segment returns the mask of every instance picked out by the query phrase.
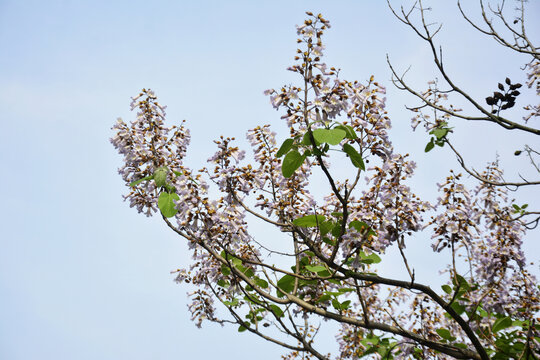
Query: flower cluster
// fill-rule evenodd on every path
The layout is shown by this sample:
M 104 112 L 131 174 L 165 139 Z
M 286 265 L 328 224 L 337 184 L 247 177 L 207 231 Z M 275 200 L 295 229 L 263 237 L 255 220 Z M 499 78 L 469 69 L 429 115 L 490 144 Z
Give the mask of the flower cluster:
M 170 169 L 179 171 L 183 169 L 182 163 L 190 138 L 189 130 L 185 129 L 182 125 L 169 128 L 164 125 L 165 113 L 165 107 L 159 104 L 153 91 L 144 88 L 141 93 L 132 99 L 131 110 L 138 109 L 136 119 L 129 126 L 120 118 L 113 127 L 116 133 L 111 141 L 114 146 L 124 158 L 124 165 L 118 170 L 124 181 L 128 184 L 152 175 L 156 169 L 162 166 L 166 166 Z M 130 207 L 136 207 L 139 212 L 145 212 L 148 217 L 157 210 L 157 199 L 156 194 L 157 190 L 153 182 L 145 182 L 131 188 L 125 199 L 130 201 Z
M 533 61 L 527 65 L 528 70 L 529 68 L 527 85 L 530 89 L 534 86 L 536 91 L 536 95 L 539 96 L 540 94 L 540 61 Z M 522 118 L 527 121 L 534 117 L 540 116 L 540 103 L 535 105 L 528 105 L 524 107 L 525 110 L 530 111 L 527 115 Z
M 525 229 L 523 221 L 514 219 L 505 189 L 491 184 L 501 181 L 502 173 L 496 162 L 490 164 L 482 175 L 488 182 L 481 182 L 472 193 L 460 182 L 461 175 L 452 173 L 440 187 L 443 194 L 437 205 L 440 213 L 433 217 L 429 225 L 434 225 L 433 236 L 436 241 L 432 246 L 435 251 L 441 251 L 446 248 L 451 250 L 453 260 L 450 270 L 452 277 L 460 273 L 469 273 L 471 283 L 475 285 L 474 289 L 468 292 L 467 296 L 470 306 L 481 306 L 487 311 L 508 314 L 521 318 L 527 318 L 539 310 L 538 303 L 540 296 L 535 277 L 527 271 L 525 258 L 522 248 Z M 457 270 L 460 264 L 455 262 L 457 257 L 463 257 L 470 270 L 463 271 Z
M 472 196 L 463 184 L 459 182 L 462 175 L 451 172 L 444 183 L 439 185 L 439 189 L 444 195 L 438 199 L 437 206 L 444 208 L 444 211 L 433 217 L 428 225 L 434 225 L 432 238 L 436 239 L 436 243 L 432 244 L 433 250 L 439 252 L 446 248 L 457 249 L 463 246 L 470 246 L 478 230 L 477 225 L 480 215 L 473 205 L 474 202 Z
M 475 271 L 473 279 L 485 290 L 476 295 L 475 300 L 483 302 L 485 308 L 502 313 L 512 314 L 519 317 L 526 317 L 532 315 L 540 310 L 539 300 L 540 296 L 536 278 L 526 270 L 526 259 L 522 249 L 525 232 L 525 227 L 522 221 L 514 219 L 511 206 L 508 202 L 506 189 L 483 182 L 478 185 L 475 191 L 478 197 L 476 204 L 481 217 L 481 222 L 484 228 L 471 248 L 470 260 L 473 265 Z M 498 164 L 495 162 L 490 164 L 482 175 L 489 181 L 502 181 L 502 171 L 498 168 Z

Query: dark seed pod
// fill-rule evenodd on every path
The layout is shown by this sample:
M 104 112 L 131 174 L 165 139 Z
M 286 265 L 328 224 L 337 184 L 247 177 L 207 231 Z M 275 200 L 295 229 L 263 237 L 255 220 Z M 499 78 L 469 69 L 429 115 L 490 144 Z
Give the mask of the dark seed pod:
M 485 99 L 487 104 L 490 105 L 495 105 L 497 101 L 492 97 L 486 97 Z

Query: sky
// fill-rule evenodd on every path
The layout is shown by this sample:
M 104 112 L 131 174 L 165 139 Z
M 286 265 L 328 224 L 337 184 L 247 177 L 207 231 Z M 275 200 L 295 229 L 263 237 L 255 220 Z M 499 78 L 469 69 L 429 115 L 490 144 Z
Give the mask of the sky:
M 209 323 L 197 330 L 186 307 L 186 286 L 175 284 L 169 271 L 189 266 L 190 256 L 183 240 L 170 232 L 158 217 L 145 218 L 121 200 L 126 188 L 117 172 L 122 160 L 109 142 L 116 117 L 132 120 L 136 114 L 129 111 L 130 98 L 144 87 L 153 89 L 166 109 L 170 125 L 185 119 L 193 137 L 186 162 L 194 168 L 202 168 L 215 149 L 212 141 L 221 135 L 234 136 L 245 149 L 245 131 L 261 124 L 271 124 L 281 141 L 286 137 L 286 128 L 262 91 L 298 81 L 286 68 L 291 65 L 296 47 L 295 25 L 303 22 L 305 11 L 321 12 L 333 25 L 325 36 L 327 64 L 342 69 L 342 78 L 364 81 L 372 75 L 387 88 L 388 111 L 394 127 L 391 134 L 396 150 L 410 154 L 419 166 L 410 186 L 431 201 L 436 199 L 437 182 L 443 181 L 449 169 L 459 167 L 447 148 L 424 154 L 428 134 L 410 129 L 411 114 L 404 109 L 415 100 L 391 86 L 386 54 L 401 72 L 411 67 L 407 75 L 411 84 L 420 87 L 436 76 L 427 46 L 392 15 L 384 1 L 138 1 L 0 0 L 0 157 L 2 164 L 0 251 L 0 358 L 14 360 L 41 359 L 210 359 L 257 358 L 262 360 L 279 358 L 282 350 L 253 336 Z M 523 83 L 525 79 L 521 67 L 530 60 L 516 55 L 473 31 L 459 15 L 454 2 L 432 2 L 432 20 L 445 23 L 439 39 L 444 50 L 445 66 L 461 86 L 480 99 L 490 94 L 506 76 Z M 525 159 L 511 155 L 525 144 L 539 144 L 533 137 L 501 130 L 492 125 L 456 122 L 453 137 L 471 165 L 480 168 L 498 155 L 510 178 L 530 173 Z M 432 268 L 440 259 L 429 252 L 429 239 L 422 238 L 410 246 L 410 257 L 425 281 L 439 281 Z M 526 249 L 532 261 L 539 250 L 537 230 L 526 238 Z M 539 198 L 532 191 L 511 194 L 519 204 Z M 539 41 L 540 21 L 529 21 L 530 38 Z M 528 14 L 540 14 L 540 3 L 531 1 Z M 466 2 L 472 16 L 479 15 L 473 2 Z M 324 340 L 332 347 L 333 337 Z

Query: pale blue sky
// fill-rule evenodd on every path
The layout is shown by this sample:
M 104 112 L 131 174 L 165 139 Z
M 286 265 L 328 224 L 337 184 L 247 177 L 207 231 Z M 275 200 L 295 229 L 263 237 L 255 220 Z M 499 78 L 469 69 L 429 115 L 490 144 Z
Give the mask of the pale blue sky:
M 296 48 L 295 24 L 302 23 L 305 11 L 322 12 L 333 24 L 326 37 L 327 64 L 342 68 L 345 79 L 365 81 L 371 74 L 388 87 L 388 110 L 394 124 L 393 140 L 399 151 L 411 153 L 420 166 L 412 185 L 429 199 L 435 199 L 435 182 L 444 180 L 446 168 L 458 166 L 444 149 L 427 155 L 422 152 L 428 137 L 423 132 L 411 133 L 409 115 L 402 107 L 412 99 L 393 89 L 385 59 L 387 53 L 401 71 L 412 65 L 409 78 L 413 84 L 422 84 L 433 77 L 430 54 L 424 44 L 392 16 L 384 1 L 67 1 L 0 1 L 0 151 L 2 161 L 0 261 L 0 358 L 12 360 L 43 359 L 214 359 L 277 359 L 283 351 L 250 335 L 208 324 L 200 331 L 189 320 L 185 294 L 188 289 L 173 282 L 169 271 L 188 266 L 189 256 L 182 239 L 176 237 L 156 218 L 146 219 L 121 201 L 124 185 L 116 172 L 121 160 L 109 142 L 116 117 L 133 118 L 129 110 L 130 97 L 146 86 L 156 91 L 161 103 L 167 105 L 170 124 L 187 118 L 193 139 L 187 162 L 198 169 L 214 151 L 212 140 L 222 134 L 243 140 L 247 129 L 270 122 L 283 140 L 285 129 L 262 90 L 296 81 L 285 68 L 290 65 Z M 494 46 L 494 42 L 470 31 L 468 25 L 458 16 L 454 4 L 436 2 L 433 18 L 447 24 L 441 37 L 448 69 L 465 88 L 484 98 L 508 74 L 514 81 L 525 81 L 519 67 L 529 60 Z M 468 150 L 472 165 L 481 166 L 498 152 L 509 167 L 522 168 L 525 161 L 511 157 L 515 149 L 538 140 L 525 136 L 513 136 L 489 126 L 456 125 L 456 144 Z M 429 281 L 436 258 L 414 250 L 410 255 L 417 260 L 417 272 Z M 540 39 L 538 21 L 530 29 L 533 39 Z M 531 5 L 530 13 L 540 14 L 539 2 Z M 525 202 L 535 197 L 534 193 L 521 195 Z M 537 243 L 527 245 L 530 253 L 539 248 Z M 426 239 L 417 249 L 429 248 Z

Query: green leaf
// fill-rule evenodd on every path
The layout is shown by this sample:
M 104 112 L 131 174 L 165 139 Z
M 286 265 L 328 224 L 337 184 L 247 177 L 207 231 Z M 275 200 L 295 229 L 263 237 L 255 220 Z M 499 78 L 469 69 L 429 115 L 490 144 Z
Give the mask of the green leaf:
M 167 181 L 168 169 L 166 166 L 161 166 L 163 167 L 160 167 L 154 171 L 154 180 L 157 187 L 162 187 L 166 185 Z
M 293 291 L 295 278 L 291 275 L 284 275 L 277 283 L 278 288 L 287 293 L 289 293 Z
M 177 171 L 173 171 L 173 173 L 177 176 L 181 176 L 184 174 L 181 172 Z
M 342 302 L 340 307 L 344 310 L 344 309 L 348 309 L 350 305 L 351 301 L 352 300 L 347 300 L 343 302 Z
M 254 272 L 252 268 L 246 268 L 242 266 L 244 268 L 240 270 L 249 278 L 252 278 L 254 276 Z
M 465 307 L 457 302 L 454 302 L 450 305 L 453 310 L 459 315 L 463 314 L 465 311 Z
M 221 266 L 221 273 L 226 276 L 230 275 L 231 271 L 231 269 L 227 266 L 223 264 Z
M 239 305 L 239 300 L 237 298 L 233 298 L 232 301 L 224 301 L 223 304 L 227 306 L 230 306 L 235 307 Z
M 356 220 L 355 220 L 350 223 L 349 222 L 349 227 L 351 227 L 362 234 L 365 238 L 369 238 L 372 236 L 376 235 L 376 233 L 369 225 L 364 222 Z
M 348 125 L 339 125 L 335 127 L 337 128 L 335 129 L 340 129 L 345 131 L 346 133 L 346 137 L 349 139 L 353 140 L 357 138 L 357 135 L 352 127 Z
M 342 285 L 341 281 L 337 279 L 328 279 L 327 281 L 333 284 L 340 286 Z
M 288 153 L 283 160 L 282 165 L 282 173 L 285 178 L 290 178 L 299 167 L 301 166 L 305 159 L 298 151 L 293 150 Z
M 439 140 L 445 137 L 448 133 L 450 129 L 446 128 L 437 128 L 429 132 L 432 134 Z
M 337 299 L 333 299 L 332 302 L 332 306 L 337 310 L 341 310 L 341 305 Z
M 349 227 L 351 227 L 358 231 L 359 232 L 364 232 L 370 228 L 365 222 L 363 222 L 356 220 L 354 220 L 349 223 Z
M 286 154 L 292 148 L 294 141 L 293 139 L 289 138 L 283 142 L 283 143 L 276 154 L 277 159 L 278 158 Z
M 284 315 L 284 313 L 282 309 L 276 305 L 271 303 L 270 308 L 274 314 L 278 317 L 283 317 Z
M 307 145 L 309 146 L 313 145 L 311 141 L 311 140 L 309 132 L 305 132 L 307 133 L 304 133 L 301 144 L 303 145 Z M 319 143 L 315 138 L 315 145 L 318 146 L 320 145 L 320 141 Z
M 180 200 L 179 196 L 175 193 L 162 192 L 158 199 L 158 206 L 161 212 L 164 216 L 168 218 L 172 217 L 176 215 L 178 211 L 175 206 L 174 200 Z
M 243 332 L 247 330 L 247 328 L 241 325 L 240 325 L 238 329 L 238 332 Z
M 349 144 L 344 144 L 343 146 L 343 150 L 350 158 L 352 163 L 356 168 L 360 168 L 361 170 L 365 170 L 365 166 L 363 160 L 361 156 L 356 150 L 354 147 Z
M 319 275 L 317 276 L 323 277 L 327 277 L 331 276 L 331 273 L 327 270 L 323 270 L 325 271 L 321 271 L 317 273 Z
M 318 265 L 306 265 L 305 268 L 310 271 L 312 272 L 319 273 L 317 272 L 327 271 L 327 270 L 324 266 Z
M 335 246 L 335 241 L 332 240 L 325 236 L 323 238 L 323 242 L 332 246 Z
M 435 146 L 433 138 L 431 138 L 431 141 L 426 145 L 425 150 L 426 153 L 432 150 L 434 147 Z
M 460 287 L 465 290 L 467 291 L 471 289 L 471 286 L 470 286 L 465 278 L 458 274 L 457 273 L 455 277 L 457 278 Z M 455 283 L 455 280 L 452 281 Z
M 448 329 L 436 329 L 437 334 L 442 338 L 449 341 L 452 341 L 456 339 L 457 338 L 453 337 Z
M 327 233 L 331 231 L 334 225 L 334 223 L 330 221 L 324 221 L 319 224 L 319 229 L 322 236 L 326 235 Z
M 493 325 L 492 328 L 493 333 L 495 333 L 499 331 L 507 328 L 511 326 L 512 326 L 512 319 L 509 317 L 504 317 L 496 320 Z
M 366 256 L 360 261 L 363 263 L 370 264 L 375 263 L 380 263 L 381 261 L 381 259 L 377 254 L 373 253 L 371 254 Z
M 450 294 L 452 293 L 452 290 L 450 286 L 448 285 L 442 285 L 441 287 L 445 293 Z
M 325 294 L 321 296 L 320 296 L 318 300 L 316 301 L 319 302 L 323 302 L 327 301 L 331 299 L 331 295 L 329 294 Z
M 154 175 L 150 175 L 142 178 L 136 181 L 130 183 L 129 186 L 132 187 L 133 187 L 144 181 L 150 180 L 154 178 Z
M 336 223 L 331 232 L 333 236 L 337 238 L 338 237 L 341 235 L 341 225 L 340 223 Z
M 337 145 L 344 139 L 346 135 L 346 131 L 338 128 L 333 129 L 317 129 L 313 130 L 313 135 L 316 141 L 323 143 L 327 143 L 331 145 Z
M 164 187 L 165 190 L 170 193 L 176 193 L 177 189 L 173 186 L 169 184 L 165 184 Z
M 264 289 L 268 288 L 268 282 L 266 280 L 258 278 L 256 278 L 255 281 L 256 285 L 260 287 L 260 288 L 264 288 Z
M 309 215 L 299 218 L 293 220 L 293 224 L 297 226 L 304 227 L 315 227 L 322 223 L 325 219 L 326 218 L 322 215 Z
M 377 353 L 381 355 L 384 359 L 384 357 L 386 354 L 388 350 L 385 346 L 381 346 L 377 349 Z

